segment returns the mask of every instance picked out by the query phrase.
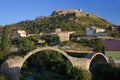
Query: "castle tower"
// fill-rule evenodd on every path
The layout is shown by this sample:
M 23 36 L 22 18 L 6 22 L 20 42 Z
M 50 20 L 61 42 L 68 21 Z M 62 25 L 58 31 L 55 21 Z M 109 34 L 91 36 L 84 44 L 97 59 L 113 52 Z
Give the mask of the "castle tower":
M 81 12 L 82 12 L 82 9 L 77 9 Z

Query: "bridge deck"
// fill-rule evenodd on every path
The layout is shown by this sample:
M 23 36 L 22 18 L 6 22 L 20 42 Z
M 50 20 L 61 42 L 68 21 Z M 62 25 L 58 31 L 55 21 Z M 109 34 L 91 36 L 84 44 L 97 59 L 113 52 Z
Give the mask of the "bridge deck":
M 82 53 L 86 54 L 93 53 L 93 51 L 85 51 L 73 50 L 65 50 L 65 52 L 72 53 L 77 53 L 82 54 L 80 53 L 84 54 Z

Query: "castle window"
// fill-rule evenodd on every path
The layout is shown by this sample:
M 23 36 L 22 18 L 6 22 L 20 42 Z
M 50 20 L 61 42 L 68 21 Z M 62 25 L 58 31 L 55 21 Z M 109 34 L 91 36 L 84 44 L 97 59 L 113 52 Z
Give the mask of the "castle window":
M 87 17 L 89 17 L 89 14 L 86 14 Z

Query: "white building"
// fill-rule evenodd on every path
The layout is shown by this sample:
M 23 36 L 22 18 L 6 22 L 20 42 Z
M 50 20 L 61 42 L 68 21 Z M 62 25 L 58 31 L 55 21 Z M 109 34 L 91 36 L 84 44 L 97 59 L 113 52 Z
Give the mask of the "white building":
M 86 30 L 86 36 L 97 36 L 96 31 L 96 27 L 87 27 Z
M 27 37 L 26 32 L 27 31 L 14 29 L 10 32 L 10 38 L 12 39 L 20 37 Z
M 106 31 L 107 30 L 95 27 L 87 27 L 86 30 L 86 36 L 96 36 L 99 35 L 97 34 L 102 35 L 100 34 L 105 35 L 101 33 L 105 33 Z
M 27 37 L 26 32 L 27 31 L 22 30 L 18 30 L 18 33 L 20 37 Z
M 105 29 L 97 28 L 96 29 L 96 33 L 100 33 L 105 32 Z

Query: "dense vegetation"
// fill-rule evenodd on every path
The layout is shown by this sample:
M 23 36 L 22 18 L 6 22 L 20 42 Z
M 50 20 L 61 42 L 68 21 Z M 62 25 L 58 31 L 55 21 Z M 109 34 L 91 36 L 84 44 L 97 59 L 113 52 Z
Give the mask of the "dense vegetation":
M 91 72 L 92 72 L 92 80 L 119 80 L 120 79 L 119 75 L 120 77 L 120 68 L 117 68 L 109 64 L 98 64 L 95 66 L 94 67 Z
M 104 55 L 105 51 L 104 52 L 105 49 L 102 39 L 81 39 L 79 40 L 74 40 L 74 42 L 76 42 L 83 45 L 83 46 L 87 46 L 93 48 L 93 51 L 96 52 L 102 52 Z
M 4 61 L 9 54 L 10 52 L 10 46 L 9 33 L 9 28 L 8 27 L 4 27 L 3 31 L 2 35 L 3 33 L 2 37 L 3 36 L 1 40 L 0 47 L 0 62 L 1 64 L 3 60 Z
M 43 51 L 35 54 L 28 59 L 25 63 L 22 69 L 21 74 L 21 80 L 24 80 L 27 76 L 34 75 L 33 78 L 36 80 L 46 80 L 44 79 L 51 80 L 61 80 L 61 79 L 64 80 L 90 80 L 90 73 L 88 73 L 88 72 L 81 69 L 75 67 L 73 68 L 71 64 L 68 60 L 68 59 L 63 56 L 59 53 L 54 51 L 49 51 L 49 50 L 47 51 Z M 58 79 L 59 77 L 60 79 Z
M 43 35 L 42 34 L 41 39 L 45 40 L 46 44 L 50 46 L 52 46 L 56 45 L 60 43 L 60 37 L 59 39 L 58 35 L 54 34 L 55 35 Z
M 29 33 L 39 33 L 44 32 L 42 33 L 46 32 L 49 33 L 47 32 L 52 32 L 57 28 L 61 28 L 62 30 L 69 31 L 76 31 L 80 33 L 81 32 L 83 33 L 85 31 L 85 27 L 94 26 L 102 28 L 105 28 L 109 26 L 113 26 L 113 24 L 101 18 L 96 17 L 96 18 L 84 16 L 77 16 L 65 15 L 65 16 L 63 15 L 59 16 L 61 15 L 56 16 L 52 15 L 53 16 L 45 17 L 38 17 L 34 20 L 28 20 L 19 22 L 15 24 L 9 25 L 10 26 L 14 29 L 14 28 L 17 29 L 15 28 L 19 29 L 23 29 L 27 31 Z
M 5 75 L 0 75 L 0 80 L 10 80 L 9 77 L 8 77 Z

